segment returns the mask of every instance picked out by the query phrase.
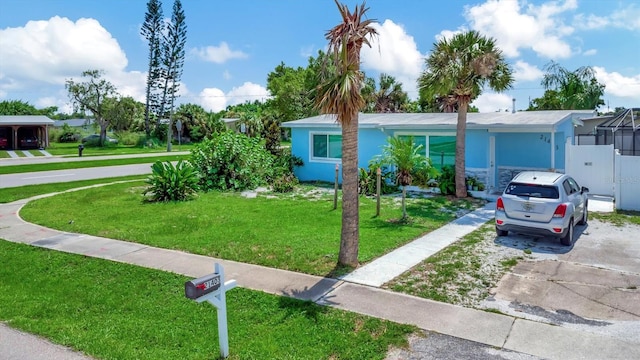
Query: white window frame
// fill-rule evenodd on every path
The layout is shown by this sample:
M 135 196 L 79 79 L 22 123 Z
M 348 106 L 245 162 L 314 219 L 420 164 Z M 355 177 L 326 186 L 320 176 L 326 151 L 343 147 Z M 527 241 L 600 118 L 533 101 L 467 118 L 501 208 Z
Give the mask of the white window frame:
M 313 148 L 314 144 L 313 139 L 314 135 L 326 135 L 327 137 L 330 135 L 338 135 L 342 136 L 342 132 L 338 131 L 309 131 L 309 162 L 322 163 L 333 163 L 342 164 L 342 158 L 336 158 L 314 157 L 313 152 Z M 342 141 L 341 144 L 342 147 Z M 326 145 L 329 146 L 329 144 Z
M 412 137 L 422 136 L 426 137 L 425 148 L 426 146 L 426 157 L 429 158 L 428 153 L 429 155 L 430 136 L 451 136 L 456 137 L 456 132 L 412 132 L 400 131 L 394 133 L 394 137 L 403 136 L 414 136 Z

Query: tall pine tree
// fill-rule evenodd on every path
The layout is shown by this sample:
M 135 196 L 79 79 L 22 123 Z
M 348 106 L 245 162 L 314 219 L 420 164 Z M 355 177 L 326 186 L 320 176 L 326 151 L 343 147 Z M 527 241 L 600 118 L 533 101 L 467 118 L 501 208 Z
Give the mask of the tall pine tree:
M 164 23 L 163 18 L 162 3 L 158 0 L 150 0 L 147 4 L 147 11 L 145 14 L 145 20 L 141 28 L 141 35 L 148 41 L 149 47 L 149 62 L 146 86 L 145 123 L 145 131 L 148 138 L 151 132 L 150 127 L 150 113 L 157 116 L 159 111 L 158 96 L 161 75 L 160 48 Z
M 183 69 L 185 53 L 185 48 L 187 29 L 184 12 L 180 0 L 175 0 L 171 20 L 168 24 L 166 34 L 163 38 L 162 49 L 162 60 L 164 84 L 161 108 L 163 116 L 169 116 L 169 122 L 167 151 L 171 151 L 171 139 L 173 124 L 172 116 L 175 98 L 176 98 Z

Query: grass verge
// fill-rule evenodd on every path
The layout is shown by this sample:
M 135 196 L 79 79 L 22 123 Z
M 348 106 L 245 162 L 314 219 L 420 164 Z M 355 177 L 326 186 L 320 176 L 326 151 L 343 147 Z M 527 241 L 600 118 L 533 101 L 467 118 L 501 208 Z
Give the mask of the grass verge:
M 30 185 L 8 188 L 0 188 L 0 203 L 7 203 L 22 199 L 28 198 L 39 195 L 60 192 L 67 190 L 86 186 L 113 182 L 118 181 L 123 181 L 139 179 L 144 179 L 146 176 L 136 175 L 131 176 L 97 179 L 67 182 L 35 185 Z
M 153 163 L 158 160 L 163 161 L 177 161 L 181 159 L 189 159 L 191 155 L 164 155 L 166 156 L 140 157 L 115 159 L 93 160 L 63 162 L 59 162 L 39 164 L 13 165 L 0 166 L 0 174 L 7 174 L 44 171 L 61 170 L 109 166 L 136 164 Z
M 15 328 L 46 337 L 57 343 L 71 347 L 97 358 L 112 359 L 207 359 L 218 358 L 219 350 L 217 340 L 216 309 L 208 304 L 198 304 L 184 297 L 184 283 L 188 278 L 174 274 L 140 267 L 0 241 L 3 265 L 0 269 L 0 319 Z M 389 346 L 406 346 L 406 335 L 417 330 L 413 327 L 320 306 L 316 304 L 240 288 L 227 292 L 230 359 L 383 359 Z
M 634 211 L 616 210 L 611 213 L 600 213 L 592 212 L 588 215 L 591 217 L 598 220 L 611 223 L 617 226 L 623 226 L 627 224 L 631 224 L 640 225 L 640 211 Z
M 511 269 L 524 256 L 515 256 L 507 254 L 500 254 L 498 250 L 499 244 L 492 247 L 487 247 L 487 242 L 491 243 L 495 237 L 493 221 L 490 221 L 479 229 L 467 235 L 424 261 L 409 271 L 384 286 L 392 290 L 420 297 L 453 304 L 468 306 L 473 306 L 488 296 L 489 289 L 495 286 L 504 273 Z
M 334 210 L 332 192 L 302 186 L 300 192 L 286 195 L 262 194 L 255 198 L 246 198 L 237 193 L 208 192 L 189 202 L 171 203 L 147 203 L 143 201 L 144 184 L 139 182 L 113 185 L 63 194 L 30 202 L 23 208 L 20 214 L 25 220 L 60 230 L 131 241 L 157 247 L 175 249 L 197 254 L 324 276 L 333 274 L 340 242 L 341 206 Z M 413 221 L 405 225 L 397 221 L 401 216 L 400 203 L 394 198 L 386 198 L 380 218 L 375 216 L 376 201 L 362 197 L 360 204 L 360 244 L 359 259 L 361 263 L 367 262 L 423 234 L 431 231 L 454 219 L 460 208 L 470 208 L 474 205 L 468 201 L 437 197 L 411 200 L 406 208 Z

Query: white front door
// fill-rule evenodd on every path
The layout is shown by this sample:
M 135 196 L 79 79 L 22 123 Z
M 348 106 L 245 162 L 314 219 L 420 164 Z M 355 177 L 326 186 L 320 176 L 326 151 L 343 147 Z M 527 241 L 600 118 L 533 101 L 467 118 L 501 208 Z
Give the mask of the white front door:
M 496 178 L 495 157 L 495 136 L 490 136 L 489 151 L 489 155 L 488 184 L 488 189 L 491 190 L 495 189 L 496 185 L 495 178 Z

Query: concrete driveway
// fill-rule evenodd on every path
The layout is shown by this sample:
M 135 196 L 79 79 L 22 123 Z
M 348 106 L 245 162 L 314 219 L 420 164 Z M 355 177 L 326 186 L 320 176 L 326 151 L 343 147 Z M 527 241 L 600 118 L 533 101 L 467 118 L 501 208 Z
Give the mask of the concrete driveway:
M 640 344 L 640 226 L 625 225 L 621 227 L 591 219 L 587 225 L 576 227 L 575 244 L 571 247 L 561 246 L 559 241 L 552 238 L 537 238 L 513 234 L 495 239 L 497 245 L 531 250 L 531 259 L 521 261 L 501 279 L 492 296 L 481 305 L 484 307 L 498 309 L 502 312 L 516 316 L 563 326 L 584 328 L 597 333 L 603 333 Z

